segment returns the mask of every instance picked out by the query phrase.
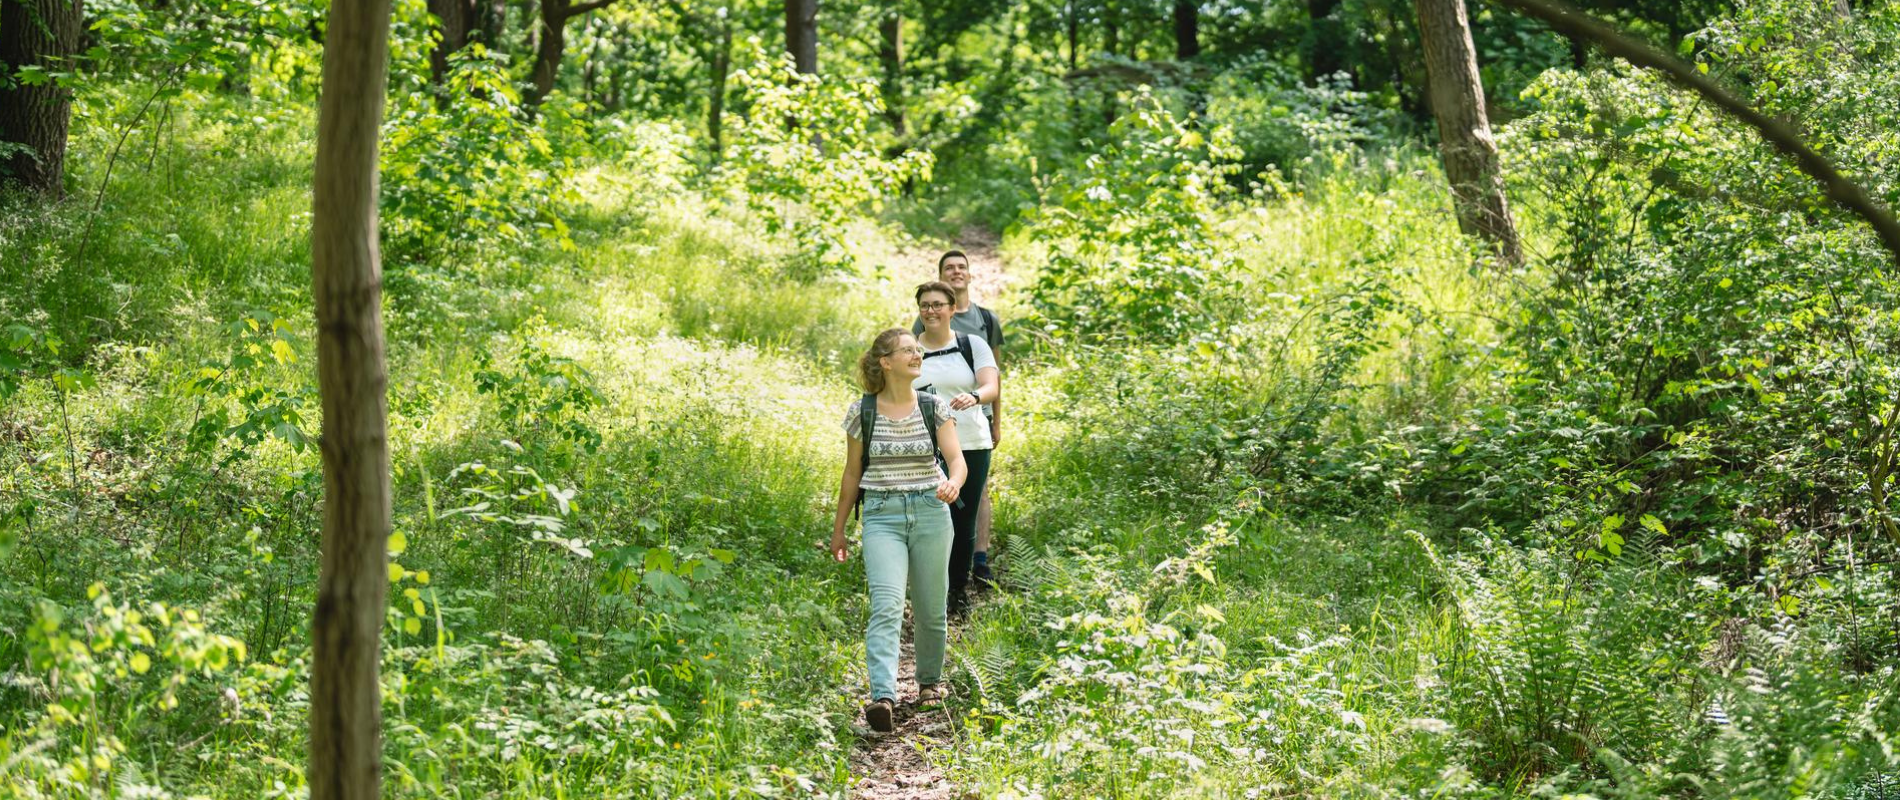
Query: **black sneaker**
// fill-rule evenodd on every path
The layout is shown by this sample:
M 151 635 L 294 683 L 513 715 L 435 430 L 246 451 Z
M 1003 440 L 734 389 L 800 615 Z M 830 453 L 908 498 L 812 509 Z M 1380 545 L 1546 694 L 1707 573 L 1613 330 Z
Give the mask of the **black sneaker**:
M 895 702 L 887 698 L 880 698 L 866 705 L 864 709 L 864 713 L 869 727 L 874 731 L 882 733 L 894 732 L 893 707 Z
M 975 589 L 979 592 L 986 592 L 993 588 L 994 577 L 987 561 L 973 565 L 972 578 Z
M 961 622 L 967 620 L 970 609 L 970 604 L 967 600 L 960 597 L 952 597 L 947 604 L 946 615 L 948 620 L 954 622 Z

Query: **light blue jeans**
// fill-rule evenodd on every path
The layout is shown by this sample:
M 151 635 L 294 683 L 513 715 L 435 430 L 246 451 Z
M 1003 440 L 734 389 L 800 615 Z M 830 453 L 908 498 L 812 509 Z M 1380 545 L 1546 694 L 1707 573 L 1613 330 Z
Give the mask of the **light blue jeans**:
M 908 583 L 913 618 L 916 681 L 922 686 L 940 682 L 945 651 L 948 563 L 953 536 L 950 509 L 929 490 L 910 492 L 867 492 L 862 510 L 863 552 L 870 598 L 870 611 L 866 634 L 867 667 L 872 699 L 896 698 L 896 680 L 905 592 Z

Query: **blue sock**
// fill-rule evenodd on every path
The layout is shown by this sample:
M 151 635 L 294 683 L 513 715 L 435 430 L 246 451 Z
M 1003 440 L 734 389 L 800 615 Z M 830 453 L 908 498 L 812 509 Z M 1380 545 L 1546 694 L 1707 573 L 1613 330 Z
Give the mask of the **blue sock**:
M 987 562 L 987 552 L 982 551 L 978 551 L 973 554 L 973 561 L 975 566 L 984 566 Z

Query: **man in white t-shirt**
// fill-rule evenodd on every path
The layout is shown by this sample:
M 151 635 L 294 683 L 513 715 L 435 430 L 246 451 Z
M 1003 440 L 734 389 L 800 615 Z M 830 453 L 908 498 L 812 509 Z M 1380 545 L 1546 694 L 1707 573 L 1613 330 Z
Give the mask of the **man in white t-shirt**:
M 1004 335 L 999 321 L 994 312 L 973 302 L 971 287 L 972 276 L 968 257 L 962 251 L 950 250 L 940 257 L 937 278 L 957 292 L 955 312 L 950 324 L 953 330 L 981 339 L 986 344 L 996 363 L 1000 364 Z M 972 576 L 979 589 L 988 589 L 993 577 L 988 564 L 991 534 L 991 509 L 988 493 L 984 493 L 978 512 L 976 550 L 973 557 Z M 983 407 L 988 419 L 992 442 L 1000 444 L 1002 406 L 1000 395 L 994 402 Z M 924 329 L 920 318 L 912 326 L 913 335 L 920 335 Z

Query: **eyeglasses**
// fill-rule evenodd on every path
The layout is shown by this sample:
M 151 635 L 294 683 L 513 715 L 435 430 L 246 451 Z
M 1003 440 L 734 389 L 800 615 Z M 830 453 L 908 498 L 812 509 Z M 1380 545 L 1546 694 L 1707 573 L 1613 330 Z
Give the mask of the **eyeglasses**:
M 919 311 L 938 311 L 949 307 L 950 303 L 938 301 L 919 303 Z
M 925 351 L 924 347 L 914 345 L 907 347 L 898 347 L 893 350 L 893 354 L 923 355 Z

